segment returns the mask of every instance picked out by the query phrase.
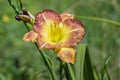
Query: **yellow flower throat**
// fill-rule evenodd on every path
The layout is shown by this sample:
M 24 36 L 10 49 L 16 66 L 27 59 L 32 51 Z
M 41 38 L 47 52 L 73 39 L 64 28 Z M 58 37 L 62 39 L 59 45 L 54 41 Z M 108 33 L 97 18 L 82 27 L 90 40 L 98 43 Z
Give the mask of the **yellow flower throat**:
M 54 43 L 58 43 L 58 42 L 62 41 L 62 42 L 66 40 L 68 36 L 67 32 L 68 30 L 67 26 L 62 24 L 63 23 L 59 23 L 49 22 L 49 24 L 48 22 L 46 26 L 45 24 L 46 30 L 45 30 L 47 34 L 47 36 L 45 38 L 49 41 Z

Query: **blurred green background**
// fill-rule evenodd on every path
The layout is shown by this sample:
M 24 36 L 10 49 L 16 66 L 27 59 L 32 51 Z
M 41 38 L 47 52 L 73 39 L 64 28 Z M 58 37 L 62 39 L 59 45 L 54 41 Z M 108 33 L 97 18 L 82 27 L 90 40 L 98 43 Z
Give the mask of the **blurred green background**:
M 47 80 L 48 76 L 44 74 L 46 74 L 46 68 L 41 57 L 34 44 L 23 41 L 23 36 L 27 31 L 23 23 L 15 20 L 15 15 L 13 10 L 9 5 L 7 1 L 8 0 L 0 0 L 0 51 L 0 80 L 31 80 L 33 76 L 37 76 L 38 80 L 42 80 L 42 78 L 44 78 L 43 80 Z M 107 67 L 110 74 L 111 79 L 114 80 L 119 80 L 120 78 L 120 26 L 115 25 L 110 23 L 99 21 L 84 19 L 80 19 L 84 25 L 86 29 L 86 36 L 84 40 L 88 45 L 90 53 L 90 58 L 91 56 L 93 66 L 96 66 L 98 71 L 100 72 L 100 70 L 105 61 L 108 56 L 111 56 L 111 59 Z M 24 5 L 25 9 L 29 10 L 34 15 L 38 12 L 44 9 L 52 9 L 60 13 L 66 11 L 78 16 L 86 16 L 105 18 L 116 21 L 120 22 L 120 0 L 22 0 Z M 51 56 L 55 54 L 47 54 Z M 57 61 L 55 61 L 56 63 L 57 65 Z

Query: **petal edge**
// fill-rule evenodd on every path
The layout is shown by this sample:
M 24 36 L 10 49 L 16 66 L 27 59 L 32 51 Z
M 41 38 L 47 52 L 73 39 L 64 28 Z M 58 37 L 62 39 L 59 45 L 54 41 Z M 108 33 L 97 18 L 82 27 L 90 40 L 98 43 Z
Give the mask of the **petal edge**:
M 29 41 L 33 42 L 37 42 L 36 41 L 38 34 L 32 30 L 31 31 L 25 34 L 23 38 L 24 41 L 31 42 Z
M 70 36 L 69 37 L 67 41 L 66 43 L 65 41 L 65 45 L 68 47 L 74 46 L 80 42 L 83 38 L 85 34 L 85 29 L 83 25 L 79 20 L 73 19 L 68 19 L 64 21 L 63 24 L 67 25 L 70 29 L 68 32 Z
M 74 64 L 75 62 L 75 58 L 76 50 L 72 48 L 61 48 L 58 52 L 57 56 L 62 60 L 68 63 L 70 63 Z

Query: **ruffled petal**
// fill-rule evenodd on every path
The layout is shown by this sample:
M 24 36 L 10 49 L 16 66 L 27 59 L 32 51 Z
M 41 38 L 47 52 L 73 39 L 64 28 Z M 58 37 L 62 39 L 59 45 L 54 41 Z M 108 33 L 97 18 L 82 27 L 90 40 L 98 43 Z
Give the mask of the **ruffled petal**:
M 61 22 L 61 18 L 59 14 L 56 12 L 52 10 L 44 10 L 41 12 L 37 13 L 37 16 L 36 14 L 35 19 L 34 28 L 36 32 L 41 32 L 41 27 L 45 24 L 49 24 L 51 22 L 57 23 Z M 48 25 L 48 27 L 49 27 L 49 26 Z
M 66 12 L 65 12 L 60 15 L 62 19 L 62 21 L 65 21 L 67 19 L 73 19 L 74 17 L 74 15 L 72 14 L 70 14 Z
M 63 24 L 65 24 L 68 28 L 69 26 L 69 30 L 67 32 L 69 35 L 68 40 L 66 40 L 66 43 L 65 41 L 64 46 L 69 47 L 74 46 L 80 42 L 83 38 L 85 34 L 85 30 L 84 27 L 81 22 L 75 19 L 68 19 L 64 21 Z
M 76 50 L 72 48 L 61 48 L 58 52 L 57 56 L 62 60 L 68 63 L 70 63 L 74 64 L 75 62 L 75 58 Z
M 31 42 L 36 42 L 36 41 L 38 34 L 32 30 L 31 31 L 25 34 L 23 38 L 23 40 L 27 41 L 28 42 L 33 41 Z

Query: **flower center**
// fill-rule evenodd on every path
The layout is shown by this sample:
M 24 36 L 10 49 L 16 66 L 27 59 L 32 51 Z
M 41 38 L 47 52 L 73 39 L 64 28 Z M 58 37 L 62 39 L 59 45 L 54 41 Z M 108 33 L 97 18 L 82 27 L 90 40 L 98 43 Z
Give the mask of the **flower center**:
M 66 25 L 65 25 L 61 23 L 56 23 L 49 21 L 44 25 L 43 29 L 44 28 L 43 32 L 42 33 L 42 34 L 44 38 L 47 42 L 58 43 L 59 42 L 63 42 L 67 40 L 69 34 L 66 32 L 69 30 Z
M 50 41 L 56 43 L 60 41 L 62 41 L 67 38 L 66 27 L 67 26 L 60 23 L 55 24 L 57 23 L 50 23 L 48 31 L 48 36 Z
M 62 33 L 61 29 L 58 24 L 56 24 L 52 23 L 54 24 L 50 24 L 50 28 L 48 34 L 49 32 L 48 36 L 49 34 L 49 40 L 53 42 L 57 42 L 61 40 L 63 36 Z

